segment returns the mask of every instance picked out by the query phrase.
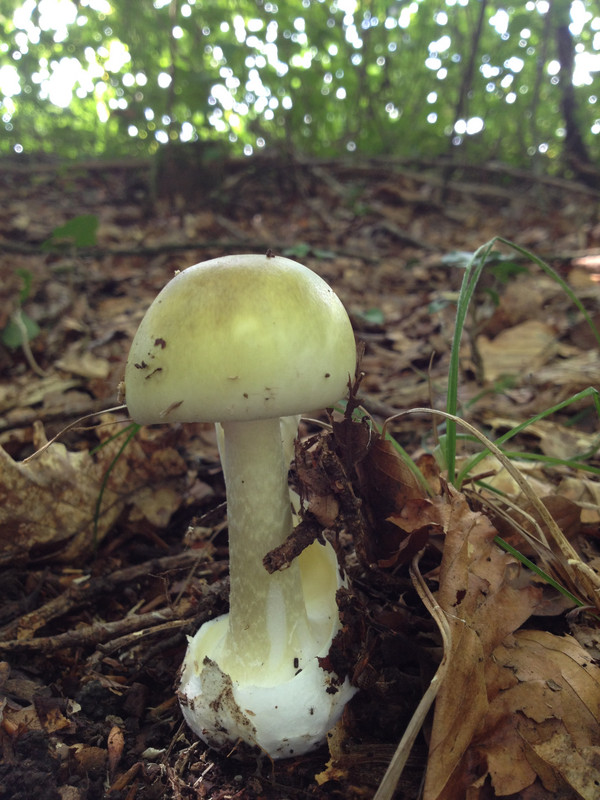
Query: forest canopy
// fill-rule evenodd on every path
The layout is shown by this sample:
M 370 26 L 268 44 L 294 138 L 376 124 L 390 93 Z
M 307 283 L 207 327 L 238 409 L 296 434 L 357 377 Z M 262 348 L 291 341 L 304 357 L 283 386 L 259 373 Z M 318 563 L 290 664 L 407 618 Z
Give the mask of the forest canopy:
M 600 109 L 597 73 L 600 69 L 600 14 L 591 0 L 521 0 L 506 6 L 491 0 L 241 0 L 29 0 L 0 0 L 0 98 L 3 128 L 0 151 L 4 155 L 46 152 L 69 158 L 84 155 L 149 155 L 167 143 L 206 140 L 224 144 L 231 154 L 248 155 L 269 148 L 320 156 L 393 154 L 410 158 L 448 154 L 475 162 L 494 159 L 551 173 L 594 160 L 600 143 Z

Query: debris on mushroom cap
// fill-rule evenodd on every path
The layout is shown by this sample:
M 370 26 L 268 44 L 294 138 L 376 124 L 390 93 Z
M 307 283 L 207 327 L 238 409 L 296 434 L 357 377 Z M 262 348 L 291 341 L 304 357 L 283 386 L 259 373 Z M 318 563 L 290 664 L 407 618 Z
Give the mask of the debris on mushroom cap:
M 127 404 L 133 418 L 140 423 L 186 421 L 210 422 L 280 417 L 332 404 L 345 394 L 348 380 L 354 374 L 356 355 L 354 336 L 348 316 L 339 298 L 316 273 L 289 259 L 264 255 L 234 255 L 210 260 L 185 269 L 165 286 L 146 313 L 132 343 L 125 374 Z

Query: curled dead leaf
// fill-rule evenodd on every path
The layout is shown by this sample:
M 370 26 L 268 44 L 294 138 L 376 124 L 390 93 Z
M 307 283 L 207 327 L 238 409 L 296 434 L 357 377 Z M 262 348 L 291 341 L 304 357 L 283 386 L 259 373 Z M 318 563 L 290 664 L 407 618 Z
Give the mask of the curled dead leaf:
M 409 500 L 423 499 L 425 494 L 423 489 L 410 469 L 394 447 L 392 442 L 377 436 L 373 441 L 364 459 L 357 463 L 356 468 L 361 487 L 361 494 L 370 504 L 374 508 L 378 509 L 382 515 L 388 515 L 400 511 Z
M 110 730 L 107 741 L 108 757 L 109 774 L 113 776 L 122 756 L 125 742 L 123 731 L 118 726 L 114 725 Z
M 63 444 L 53 444 L 38 457 L 27 464 L 16 462 L 0 446 L 0 557 L 3 564 L 19 562 L 26 563 L 32 555 L 57 557 L 66 561 L 76 561 L 84 551 L 90 551 L 94 538 L 94 514 L 103 474 L 108 462 L 104 459 L 96 461 L 86 452 L 69 452 Z M 122 511 L 125 502 L 115 492 L 107 489 L 102 509 L 98 517 L 97 536 L 101 540 Z
M 486 715 L 489 704 L 486 682 L 486 666 L 494 649 L 534 612 L 540 597 L 540 590 L 529 585 L 519 588 L 510 580 L 510 568 L 516 561 L 494 544 L 495 529 L 484 514 L 469 509 L 465 496 L 448 486 L 443 496 L 435 500 L 445 531 L 444 549 L 439 575 L 439 590 L 436 598 L 449 623 L 451 631 L 451 644 L 446 674 L 436 701 L 424 795 L 425 800 L 463 800 L 467 784 L 464 774 L 472 754 L 470 747 Z

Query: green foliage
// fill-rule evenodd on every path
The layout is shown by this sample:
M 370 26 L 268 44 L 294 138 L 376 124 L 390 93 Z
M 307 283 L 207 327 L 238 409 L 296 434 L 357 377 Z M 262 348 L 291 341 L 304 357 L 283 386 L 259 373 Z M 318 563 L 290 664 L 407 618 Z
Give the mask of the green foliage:
M 103 475 L 99 493 L 97 497 L 94 513 L 94 528 L 93 541 L 94 549 L 96 549 L 98 541 L 98 529 L 102 502 L 110 476 L 113 470 L 130 442 L 134 439 L 141 427 L 136 423 L 132 422 L 116 434 L 110 437 L 98 446 L 92 450 L 90 454 L 93 455 L 111 442 L 124 435 L 125 438 Z
M 467 266 L 458 299 L 448 378 L 446 413 L 456 418 L 458 407 L 458 388 L 460 372 L 459 356 L 462 337 L 468 312 L 483 272 L 492 256 L 492 264 L 496 257 L 495 244 L 503 244 L 522 257 L 531 261 L 556 282 L 583 316 L 600 347 L 600 333 L 581 301 L 566 282 L 552 267 L 529 251 L 502 237 L 495 237 L 473 254 Z M 446 433 L 443 439 L 443 459 L 447 469 L 449 478 L 459 489 L 477 463 L 481 461 L 488 451 L 483 451 L 469 460 L 457 475 L 456 470 L 456 447 L 457 437 L 456 422 L 452 419 L 447 419 Z M 533 423 L 587 397 L 591 397 L 597 414 L 600 419 L 600 396 L 597 390 L 592 387 L 551 408 L 544 411 L 511 430 L 497 440 L 495 444 L 500 445 Z M 577 462 L 576 468 L 583 468 L 582 457 Z M 568 466 L 576 466 L 565 461 L 561 462 Z
M 546 167 L 556 166 L 564 144 L 565 124 L 560 112 L 563 86 L 571 79 L 557 68 L 556 32 L 572 4 L 521 2 L 506 8 L 484 0 L 370 0 L 369 4 L 348 0 L 186 0 L 80 0 L 60 0 L 60 7 L 70 15 L 66 26 L 49 17 L 49 2 L 22 1 L 19 14 L 11 1 L 0 2 L 0 85 L 4 131 L 0 152 L 45 151 L 71 157 L 104 153 L 151 153 L 167 141 L 225 139 L 234 152 L 247 154 L 266 146 L 327 157 L 350 153 L 414 156 L 453 152 L 472 161 L 494 158 L 529 166 L 535 157 Z M 588 148 L 600 134 L 596 97 L 585 82 L 575 86 L 577 121 Z M 569 33 L 578 55 L 598 49 L 598 20 L 589 0 L 576 5 L 591 11 Z M 50 77 L 74 75 L 73 93 L 60 96 Z
M 385 316 L 381 308 L 373 307 L 357 313 L 358 317 L 368 324 L 373 325 L 385 325 Z
M 22 279 L 22 287 L 19 293 L 18 302 L 19 306 L 15 313 L 0 334 L 0 340 L 7 347 L 12 350 L 16 350 L 26 342 L 31 341 L 40 333 L 40 329 L 36 321 L 34 320 L 21 309 L 22 304 L 28 299 L 31 291 L 33 275 L 30 271 L 23 269 L 18 269 L 14 272 Z
M 15 350 L 22 346 L 25 340 L 30 341 L 36 337 L 40 331 L 38 324 L 21 309 L 16 312 L 19 316 L 21 324 L 20 326 L 14 318 L 11 318 L 0 334 L 0 339 L 5 346 L 12 350 Z
M 19 303 L 22 304 L 27 300 L 31 292 L 33 277 L 32 273 L 28 270 L 20 268 L 15 270 L 15 274 L 21 278 L 22 282 L 22 287 L 19 293 Z
M 51 236 L 40 246 L 44 250 L 53 250 L 59 247 L 73 247 L 77 248 L 94 246 L 97 242 L 97 232 L 99 221 L 96 215 L 88 214 L 84 214 L 73 218 L 63 225 L 53 230 Z
M 30 271 L 18 268 L 15 272 L 22 280 L 22 287 L 19 292 L 18 303 L 18 308 L 0 334 L 0 341 L 9 348 L 14 350 L 31 341 L 40 333 L 40 329 L 36 321 L 29 316 L 21 307 L 30 296 L 33 277 Z M 87 214 L 75 217 L 53 230 L 51 235 L 41 246 L 41 250 L 50 251 L 65 248 L 94 246 L 97 242 L 96 236 L 99 220 L 95 215 Z

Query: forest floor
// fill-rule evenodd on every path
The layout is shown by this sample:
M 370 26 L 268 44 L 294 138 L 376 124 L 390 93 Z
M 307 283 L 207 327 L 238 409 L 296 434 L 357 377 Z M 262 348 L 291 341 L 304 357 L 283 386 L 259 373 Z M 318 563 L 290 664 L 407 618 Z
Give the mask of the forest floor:
M 600 589 L 600 472 L 598 411 L 588 387 L 600 387 L 600 351 L 589 324 L 561 286 L 523 254 L 499 243 L 475 291 L 461 346 L 457 405 L 459 416 L 493 439 L 561 402 L 576 400 L 510 438 L 509 450 L 535 496 L 533 500 L 501 463 L 487 456 L 460 487 L 450 486 L 435 459 L 444 422 L 422 410 L 392 419 L 400 410 L 445 408 L 458 293 L 471 253 L 498 235 L 543 258 L 571 288 L 597 326 L 600 322 L 600 192 L 561 181 L 536 179 L 494 167 L 447 172 L 435 164 L 410 165 L 385 161 L 290 164 L 261 159 L 224 165 L 194 165 L 152 183 L 146 164 L 62 166 L 45 162 L 0 169 L 0 569 L 0 799 L 47 800 L 203 799 L 372 798 L 412 716 L 438 668 L 436 712 L 426 715 L 398 785 L 396 798 L 598 798 L 600 779 Z M 224 485 L 212 425 L 196 424 L 142 427 L 133 437 L 117 396 L 131 339 L 148 305 L 176 270 L 222 254 L 268 250 L 306 263 L 327 280 L 344 302 L 364 351 L 357 399 L 375 424 L 335 413 L 333 429 L 309 419 L 300 425 L 317 477 L 297 469 L 294 481 L 313 503 L 312 516 L 335 542 L 353 587 L 340 598 L 345 631 L 336 653 L 360 689 L 325 746 L 310 755 L 278 762 L 217 753 L 198 742 L 184 724 L 174 692 L 189 633 L 227 608 L 227 545 Z M 569 591 L 567 598 L 494 542 L 497 532 Z M 426 492 L 379 430 L 388 418 L 386 429 L 419 466 L 428 483 Z M 458 465 L 483 446 L 472 436 L 459 446 Z M 58 433 L 59 440 L 23 463 Z

